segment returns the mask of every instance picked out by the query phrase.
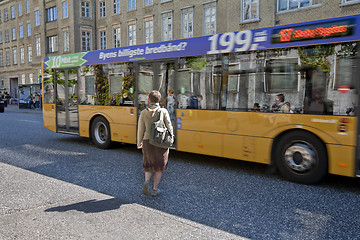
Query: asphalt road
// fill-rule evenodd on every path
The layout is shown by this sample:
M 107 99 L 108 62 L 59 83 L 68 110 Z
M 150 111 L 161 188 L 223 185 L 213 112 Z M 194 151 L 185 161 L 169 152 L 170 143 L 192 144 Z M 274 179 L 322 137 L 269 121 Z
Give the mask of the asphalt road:
M 52 192 L 52 197 L 47 196 L 49 190 L 40 193 L 41 186 L 26 186 L 26 196 L 39 195 L 43 194 L 41 202 L 36 203 L 29 197 L 15 201 L 16 196 L 14 183 L 0 183 L 0 219 L 22 219 L 18 216 L 37 209 L 47 212 L 56 211 L 61 213 L 67 210 L 82 208 L 81 212 L 104 212 L 104 206 L 113 209 L 125 204 L 132 204 L 186 220 L 222 231 L 223 235 L 217 235 L 217 239 L 235 239 L 224 234 L 226 233 L 249 239 L 360 239 L 360 180 L 346 177 L 330 176 L 317 185 L 303 185 L 289 182 L 277 174 L 270 175 L 266 173 L 266 166 L 258 164 L 193 154 L 171 151 L 170 155 L 169 170 L 164 174 L 160 187 L 164 194 L 156 198 L 141 196 L 141 188 L 143 181 L 141 152 L 133 145 L 124 145 L 118 144 L 111 150 L 100 150 L 90 143 L 88 139 L 75 136 L 54 133 L 42 127 L 42 114 L 11 112 L 0 113 L 0 163 L 6 164 L 0 170 L 0 179 L 10 179 L 6 174 L 7 169 L 14 168 L 17 184 L 24 184 L 27 180 L 22 170 L 41 176 L 36 182 L 43 181 L 51 186 L 53 180 L 64 182 L 64 189 L 78 187 L 78 191 Z M 85 200 L 80 206 L 63 203 L 65 199 L 60 195 L 65 194 L 67 200 L 80 196 L 87 190 L 95 194 L 102 194 L 111 198 L 104 197 L 102 207 Z M 201 234 L 187 239 L 202 239 Z M 181 226 L 174 222 L 171 229 Z M 104 224 L 94 222 L 93 226 Z M 14 222 L 10 227 L 17 226 Z

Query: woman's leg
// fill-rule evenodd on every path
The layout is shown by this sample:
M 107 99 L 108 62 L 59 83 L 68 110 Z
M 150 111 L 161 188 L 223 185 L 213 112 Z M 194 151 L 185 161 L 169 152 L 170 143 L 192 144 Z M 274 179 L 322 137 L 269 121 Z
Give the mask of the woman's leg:
M 149 182 L 150 178 L 151 178 L 152 174 L 151 172 L 145 172 L 145 182 Z
M 153 189 L 157 190 L 159 184 L 162 176 L 162 172 L 155 172 L 154 179 L 154 184 Z
M 144 195 L 148 195 L 148 193 L 149 181 L 152 175 L 152 173 L 150 172 L 145 172 L 145 181 L 143 185 L 143 188 L 142 192 Z

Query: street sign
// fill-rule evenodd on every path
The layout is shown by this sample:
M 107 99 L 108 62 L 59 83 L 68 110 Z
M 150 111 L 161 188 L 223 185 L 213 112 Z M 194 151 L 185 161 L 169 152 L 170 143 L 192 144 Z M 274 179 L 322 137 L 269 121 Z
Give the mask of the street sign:
M 339 92 L 342 93 L 348 93 L 350 89 L 351 88 L 347 85 L 340 85 L 338 89 Z

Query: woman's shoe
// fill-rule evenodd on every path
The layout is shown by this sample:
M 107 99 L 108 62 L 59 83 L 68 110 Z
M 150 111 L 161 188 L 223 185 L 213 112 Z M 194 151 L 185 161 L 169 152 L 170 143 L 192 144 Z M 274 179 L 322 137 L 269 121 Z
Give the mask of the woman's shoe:
M 149 194 L 148 189 L 149 183 L 148 182 L 144 182 L 143 187 L 142 194 L 144 195 L 148 195 Z
M 156 196 L 160 195 L 161 193 L 162 192 L 158 189 L 154 190 L 156 189 L 152 189 L 151 196 L 155 197 Z

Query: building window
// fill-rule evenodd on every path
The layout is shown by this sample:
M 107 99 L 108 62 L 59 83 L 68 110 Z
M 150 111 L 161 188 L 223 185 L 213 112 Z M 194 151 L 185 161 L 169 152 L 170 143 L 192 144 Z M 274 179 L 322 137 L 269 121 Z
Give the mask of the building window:
M 39 11 L 35 11 L 35 26 L 39 26 L 40 24 L 40 18 Z
M 24 37 L 23 34 L 23 26 L 21 26 L 23 25 L 19 26 L 19 38 L 23 38 Z
M 16 40 L 16 28 L 12 28 L 12 40 Z
M 285 11 L 294 10 L 302 8 L 310 7 L 311 6 L 320 4 L 320 1 L 322 0 L 277 0 L 277 11 L 280 12 Z
M 68 1 L 64 1 L 63 3 L 62 1 L 62 18 L 68 18 Z
M 52 36 L 48 37 L 48 51 L 49 53 L 58 52 L 58 36 Z
M 13 65 L 16 65 L 17 63 L 17 49 L 15 48 L 11 51 L 13 51 Z
M 47 22 L 49 22 L 56 21 L 57 19 L 57 7 L 55 6 L 56 7 L 52 7 L 48 9 L 47 10 Z
M 182 38 L 186 38 L 193 37 L 193 9 L 192 7 L 190 8 L 183 9 L 181 14 L 182 20 Z
M 136 8 L 136 0 L 128 0 L 128 9 L 129 11 L 137 9 Z
M 83 52 L 90 51 L 91 51 L 91 32 L 89 31 L 84 31 L 84 29 L 81 33 L 81 47 L 83 48 L 81 48 Z
M 18 6 L 18 12 L 19 16 L 22 16 L 23 12 L 22 7 L 22 3 L 19 3 Z
M 23 51 L 25 51 L 24 47 L 21 47 L 20 50 L 20 63 L 25 63 L 25 52 Z
M 27 0 L 26 3 L 26 14 L 30 13 L 30 0 Z
M 90 18 L 90 2 L 86 1 L 81 1 L 81 17 L 86 18 Z
M 35 41 L 36 45 L 36 56 L 41 56 L 41 44 L 40 37 L 36 37 Z
M 14 19 L 15 17 L 15 6 L 11 6 L 10 10 L 11 8 L 11 19 Z
M 259 14 L 258 16 L 259 9 L 258 0 L 243 0 L 242 9 L 242 20 L 245 21 L 254 20 L 258 20 L 259 18 Z
M 113 13 L 115 14 L 119 14 L 120 12 L 120 0 L 113 0 Z
M 172 12 L 169 12 L 162 14 L 162 40 L 165 41 L 172 40 L 173 23 L 172 16 Z
M 9 66 L 10 64 L 10 50 L 8 49 L 5 50 L 5 56 L 6 54 L 5 58 L 6 56 L 6 66 Z
M 0 51 L 0 66 L 3 66 L 4 62 L 3 64 L 3 51 Z
M 102 18 L 106 16 L 106 12 L 105 1 L 101 1 L 103 2 L 99 2 L 99 17 Z
M 145 43 L 153 43 L 153 21 L 152 19 L 150 20 L 145 21 Z
M 4 43 L 3 42 L 2 35 L 2 31 L 0 31 L 0 44 Z
M 216 3 L 207 3 L 209 4 L 204 4 L 204 35 L 208 35 L 215 34 L 216 32 Z
M 28 62 L 32 62 L 32 46 L 28 46 Z
M 33 81 L 33 74 L 31 73 L 29 73 L 29 80 L 30 84 L 31 84 L 35 83 Z
M 25 84 L 26 83 L 25 74 L 21 74 L 21 84 Z
M 0 9 L 0 24 L 2 22 L 2 18 L 1 11 Z
M 6 7 L 4 10 L 4 21 L 8 21 L 8 10 Z
M 153 4 L 153 0 L 145 0 L 145 6 L 148 6 Z
M 31 36 L 31 25 L 29 22 L 27 25 L 27 36 Z
M 100 48 L 101 50 L 106 49 L 106 31 L 100 31 Z
M 128 38 L 129 44 L 128 44 L 129 46 L 136 45 L 136 26 L 135 24 L 131 24 L 129 25 L 128 26 Z
M 5 29 L 5 42 L 9 42 L 9 30 L 7 29 Z
M 113 33 L 114 31 L 114 47 L 117 48 L 115 47 L 120 47 L 121 45 L 121 28 L 119 27 L 115 28 L 114 27 Z
M 63 51 L 65 52 L 69 52 L 70 50 L 69 34 L 69 31 L 64 31 L 63 34 Z

